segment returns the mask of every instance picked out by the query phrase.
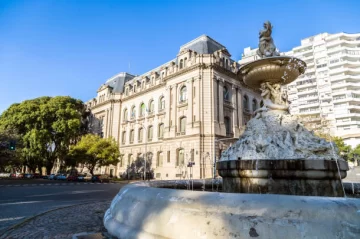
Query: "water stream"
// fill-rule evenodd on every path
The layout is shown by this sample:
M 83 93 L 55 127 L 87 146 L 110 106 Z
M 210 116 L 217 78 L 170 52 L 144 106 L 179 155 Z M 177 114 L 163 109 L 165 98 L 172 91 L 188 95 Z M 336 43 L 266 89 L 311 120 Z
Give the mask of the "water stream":
M 334 145 L 333 147 L 333 142 L 330 142 L 331 148 L 332 148 L 332 152 L 336 162 L 338 173 L 340 181 L 344 195 L 345 199 L 347 197 L 345 191 L 342 180 L 339 166 L 338 161 L 338 157 L 335 152 Z

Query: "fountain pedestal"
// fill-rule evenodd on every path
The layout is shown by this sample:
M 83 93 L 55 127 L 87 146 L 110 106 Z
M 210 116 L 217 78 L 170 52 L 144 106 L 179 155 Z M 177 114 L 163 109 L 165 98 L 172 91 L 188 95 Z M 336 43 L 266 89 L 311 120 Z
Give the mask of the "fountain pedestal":
M 344 197 L 344 194 L 337 166 L 336 161 L 332 160 L 306 160 L 302 159 L 284 160 L 232 160 L 218 161 L 217 166 L 219 175 L 223 178 L 223 192 L 240 193 L 273 194 L 300 195 L 307 196 L 319 196 Z M 339 161 L 339 166 L 341 178 L 346 177 L 346 173 L 348 166 L 345 161 Z

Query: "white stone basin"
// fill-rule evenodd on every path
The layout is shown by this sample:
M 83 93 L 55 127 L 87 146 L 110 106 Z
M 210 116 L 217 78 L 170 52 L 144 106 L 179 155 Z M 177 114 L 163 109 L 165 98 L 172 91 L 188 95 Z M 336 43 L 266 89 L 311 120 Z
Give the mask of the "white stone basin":
M 293 239 L 308 238 L 326 239 L 333 238 L 360 238 L 360 199 L 324 197 L 276 195 L 266 194 L 245 194 L 209 192 L 155 188 L 159 186 L 164 186 L 164 181 L 154 181 L 149 183 L 136 183 L 125 186 L 114 199 L 104 218 L 104 225 L 110 234 L 119 238 L 132 238 L 151 239 L 160 238 L 183 239 L 194 239 L 199 238 L 204 239 L 227 238 L 247 239 L 254 238 L 289 238 Z M 201 184 L 202 180 L 197 180 L 194 184 Z M 175 181 L 166 183 L 169 185 L 175 185 Z

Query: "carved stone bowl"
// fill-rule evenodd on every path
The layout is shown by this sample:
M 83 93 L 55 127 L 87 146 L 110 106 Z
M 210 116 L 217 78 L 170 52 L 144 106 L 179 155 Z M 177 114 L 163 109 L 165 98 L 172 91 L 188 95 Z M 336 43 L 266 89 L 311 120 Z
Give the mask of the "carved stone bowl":
M 264 82 L 277 83 L 283 84 L 288 84 L 294 81 L 297 77 L 305 72 L 306 66 L 305 62 L 297 58 L 285 56 L 278 57 L 273 57 L 265 58 L 251 62 L 241 67 L 238 72 L 238 77 L 242 78 L 245 84 L 251 87 L 256 89 L 260 88 L 260 84 Z

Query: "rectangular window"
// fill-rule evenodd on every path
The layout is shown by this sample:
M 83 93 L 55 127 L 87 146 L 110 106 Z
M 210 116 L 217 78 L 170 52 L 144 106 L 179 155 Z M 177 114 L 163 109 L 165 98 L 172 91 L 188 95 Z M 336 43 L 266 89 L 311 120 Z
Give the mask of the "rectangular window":
M 167 151 L 167 163 L 170 163 L 170 151 Z

